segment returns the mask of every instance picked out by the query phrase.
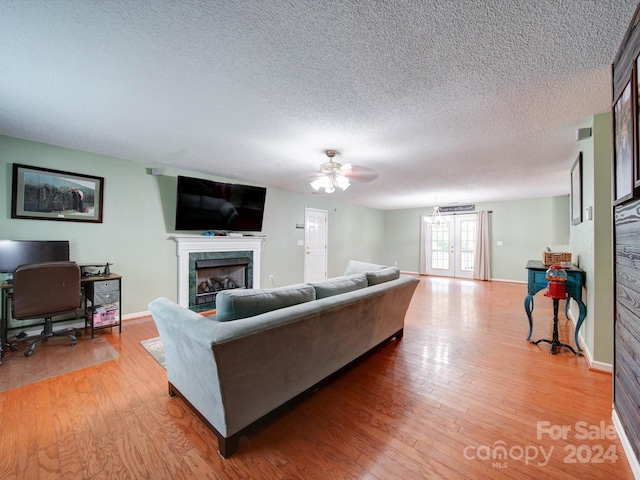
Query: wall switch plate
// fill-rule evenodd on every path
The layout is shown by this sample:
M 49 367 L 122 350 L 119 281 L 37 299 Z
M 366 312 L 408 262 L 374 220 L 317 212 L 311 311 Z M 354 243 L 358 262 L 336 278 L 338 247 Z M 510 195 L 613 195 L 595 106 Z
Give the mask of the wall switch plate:
M 303 246 L 304 244 L 304 240 L 298 240 L 297 243 L 298 246 Z
M 592 220 L 593 216 L 593 207 L 591 206 L 589 206 L 585 208 L 585 214 L 586 220 Z

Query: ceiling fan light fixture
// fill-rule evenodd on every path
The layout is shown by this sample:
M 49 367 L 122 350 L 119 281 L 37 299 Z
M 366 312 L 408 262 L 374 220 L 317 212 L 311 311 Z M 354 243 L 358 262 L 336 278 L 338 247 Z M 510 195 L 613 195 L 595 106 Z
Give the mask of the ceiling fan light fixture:
M 344 167 L 339 163 L 333 161 L 333 157 L 338 153 L 334 150 L 327 150 L 326 154 L 329 158 L 329 162 L 326 162 L 321 165 L 319 171 L 320 177 L 309 184 L 317 191 L 322 188 L 325 190 L 325 193 L 333 193 L 337 188 L 341 188 L 344 191 L 351 185 L 349 180 L 345 175 L 343 171 L 346 166 Z
M 350 185 L 349 179 L 346 176 L 342 175 L 338 175 L 335 180 L 335 182 L 343 191 L 347 189 Z
M 326 177 L 323 177 L 319 178 L 310 183 L 310 184 L 314 190 L 318 191 L 320 188 L 324 188 L 324 184 L 323 179 L 324 181 Z

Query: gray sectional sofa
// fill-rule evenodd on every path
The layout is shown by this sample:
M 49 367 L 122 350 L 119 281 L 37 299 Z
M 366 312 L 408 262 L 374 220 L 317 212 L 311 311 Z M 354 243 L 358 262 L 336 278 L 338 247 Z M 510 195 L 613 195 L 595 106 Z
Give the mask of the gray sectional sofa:
M 269 289 L 229 290 L 220 292 L 216 299 L 216 315 L 205 317 L 164 298 L 158 298 L 148 305 L 156 324 L 164 347 L 170 395 L 181 397 L 217 435 L 220 454 L 226 459 L 236 451 L 241 437 L 251 426 L 302 394 L 312 391 L 323 381 L 385 341 L 402 337 L 406 312 L 419 280 L 411 276 L 400 276 L 398 268 L 350 261 L 344 276 L 316 283 Z

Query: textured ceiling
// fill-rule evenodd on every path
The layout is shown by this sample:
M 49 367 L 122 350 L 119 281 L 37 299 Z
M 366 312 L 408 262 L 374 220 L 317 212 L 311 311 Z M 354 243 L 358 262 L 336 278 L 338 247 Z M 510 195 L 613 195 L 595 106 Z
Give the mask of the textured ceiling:
M 23 138 L 163 166 L 173 166 L 246 182 L 310 194 L 311 175 L 325 159 L 324 150 L 335 149 L 341 154 L 335 160 L 372 169 L 378 177 L 331 195 L 337 200 L 384 209 L 476 202 L 568 194 L 569 171 L 581 145 L 575 140 L 577 128 L 589 126 L 591 115 L 611 110 L 610 66 L 637 5 L 635 0 L 483 0 L 355 0 L 351 1 L 295 0 L 240 1 L 92 0 L 22 1 L 0 0 L 0 134 Z

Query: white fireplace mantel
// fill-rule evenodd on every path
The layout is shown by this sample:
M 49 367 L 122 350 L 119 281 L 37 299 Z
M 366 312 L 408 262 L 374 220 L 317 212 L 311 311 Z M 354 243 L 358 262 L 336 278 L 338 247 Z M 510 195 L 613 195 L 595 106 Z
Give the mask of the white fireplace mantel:
M 184 235 L 171 237 L 177 242 L 178 270 L 178 303 L 187 308 L 189 307 L 189 253 L 211 252 L 251 251 L 253 254 L 253 285 L 249 288 L 260 288 L 261 262 L 261 253 L 263 244 L 266 237 L 250 236 L 211 236 Z

